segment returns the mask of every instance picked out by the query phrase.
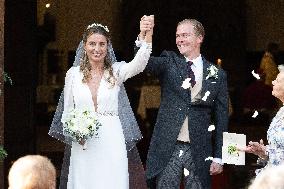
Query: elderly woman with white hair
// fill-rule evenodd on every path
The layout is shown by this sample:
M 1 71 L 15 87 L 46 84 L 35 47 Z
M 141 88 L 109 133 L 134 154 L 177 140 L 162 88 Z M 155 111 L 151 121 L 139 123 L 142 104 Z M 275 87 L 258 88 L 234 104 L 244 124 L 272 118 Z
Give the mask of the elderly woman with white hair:
M 254 154 L 259 157 L 258 161 L 267 164 L 264 168 L 256 170 L 257 176 L 263 169 L 279 165 L 284 162 L 284 67 L 282 64 L 279 68 L 280 73 L 278 74 L 276 79 L 272 82 L 273 88 L 272 95 L 279 99 L 283 104 L 272 121 L 267 132 L 267 137 L 268 145 L 264 145 L 262 140 L 259 142 L 254 142 L 250 141 L 248 146 L 244 150 L 245 152 Z

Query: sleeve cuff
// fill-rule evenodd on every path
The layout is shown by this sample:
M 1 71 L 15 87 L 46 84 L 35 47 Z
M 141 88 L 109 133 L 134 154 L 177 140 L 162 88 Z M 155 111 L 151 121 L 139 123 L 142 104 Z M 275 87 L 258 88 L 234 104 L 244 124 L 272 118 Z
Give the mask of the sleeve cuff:
M 146 46 L 147 49 L 152 49 L 152 43 L 149 43 L 142 40 L 143 41 L 139 41 L 138 38 L 135 42 L 136 46 L 140 48 L 140 47 L 145 46 Z
M 139 38 L 138 36 L 135 42 L 135 43 L 137 47 L 141 47 L 143 43 L 143 41 L 139 40 Z
M 212 161 L 221 165 L 224 165 L 224 163 L 222 163 L 222 159 L 220 158 L 213 158 L 213 160 Z

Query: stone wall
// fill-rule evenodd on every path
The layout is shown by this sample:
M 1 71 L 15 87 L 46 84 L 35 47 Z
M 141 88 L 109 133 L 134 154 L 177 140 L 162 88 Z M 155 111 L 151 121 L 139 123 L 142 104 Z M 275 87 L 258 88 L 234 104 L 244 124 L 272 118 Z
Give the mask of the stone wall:
M 110 30 L 110 33 L 112 37 L 112 43 L 116 52 L 120 51 L 122 42 L 121 19 L 120 13 L 121 9 L 121 4 L 120 0 L 95 0 L 97 1 L 89 0 L 80 1 L 74 0 L 63 0 L 57 1 L 37 0 L 37 20 L 39 26 L 44 24 L 44 16 L 48 14 L 55 19 L 55 39 L 49 42 L 45 48 L 42 55 L 42 59 L 39 60 L 40 68 L 39 73 L 41 78 L 39 84 L 44 85 L 50 85 L 50 78 L 55 77 L 56 82 L 54 83 L 61 85 L 64 80 L 65 74 L 69 66 L 70 60 L 73 60 L 73 54 L 71 58 L 69 54 L 76 50 L 76 49 L 82 37 L 84 31 L 88 25 L 94 22 L 100 23 L 107 26 Z M 60 72 L 52 76 L 47 73 L 48 62 L 47 61 L 47 54 L 49 49 L 56 50 L 56 55 L 59 59 L 58 65 Z M 46 9 L 46 3 L 50 2 L 50 7 Z
M 0 145 L 3 145 L 4 143 L 4 103 L 3 98 L 4 100 L 3 93 L 3 76 L 2 74 L 4 66 L 4 10 L 5 12 L 4 4 L 4 0 L 0 1 Z M 2 162 L 0 162 L 0 189 L 3 189 L 4 187 L 4 166 Z
M 284 11 L 283 13 L 284 5 L 284 0 L 272 0 L 268 1 L 258 0 L 246 0 L 246 11 L 247 13 L 246 18 L 247 38 L 247 42 L 246 46 L 248 51 L 260 51 L 264 50 L 269 42 L 276 42 L 280 44 L 281 50 L 284 50 Z

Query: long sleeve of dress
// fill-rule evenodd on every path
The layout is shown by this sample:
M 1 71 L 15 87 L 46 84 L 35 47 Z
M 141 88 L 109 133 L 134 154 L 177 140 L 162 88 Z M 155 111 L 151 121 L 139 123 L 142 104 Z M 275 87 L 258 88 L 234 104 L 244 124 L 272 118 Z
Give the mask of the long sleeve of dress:
M 136 54 L 134 58 L 131 62 L 127 63 L 123 63 L 119 66 L 118 75 L 119 83 L 123 82 L 132 77 L 138 74 L 144 70 L 147 64 L 150 57 L 150 55 L 152 51 L 152 43 L 149 43 L 143 42 L 140 48 Z
M 67 111 L 68 111 L 73 108 L 74 108 L 74 100 L 73 96 L 72 87 L 74 75 L 74 69 L 73 67 L 71 68 L 67 71 L 65 79 L 64 92 L 64 109 L 63 114 Z

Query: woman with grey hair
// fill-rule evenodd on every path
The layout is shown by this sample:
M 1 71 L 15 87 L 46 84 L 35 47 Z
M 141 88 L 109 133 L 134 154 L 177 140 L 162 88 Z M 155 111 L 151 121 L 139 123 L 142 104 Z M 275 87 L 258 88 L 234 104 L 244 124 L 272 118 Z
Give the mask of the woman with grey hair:
M 264 168 L 256 170 L 257 175 L 264 169 L 270 167 L 276 166 L 284 162 L 284 72 L 283 65 L 279 66 L 280 72 L 274 81 L 272 81 L 273 89 L 272 94 L 282 102 L 283 106 L 281 107 L 272 121 L 267 132 L 267 137 L 268 145 L 264 145 L 262 140 L 259 142 L 254 142 L 250 141 L 248 146 L 244 150 L 245 152 L 254 154 L 258 156 L 258 163 L 267 164 Z

